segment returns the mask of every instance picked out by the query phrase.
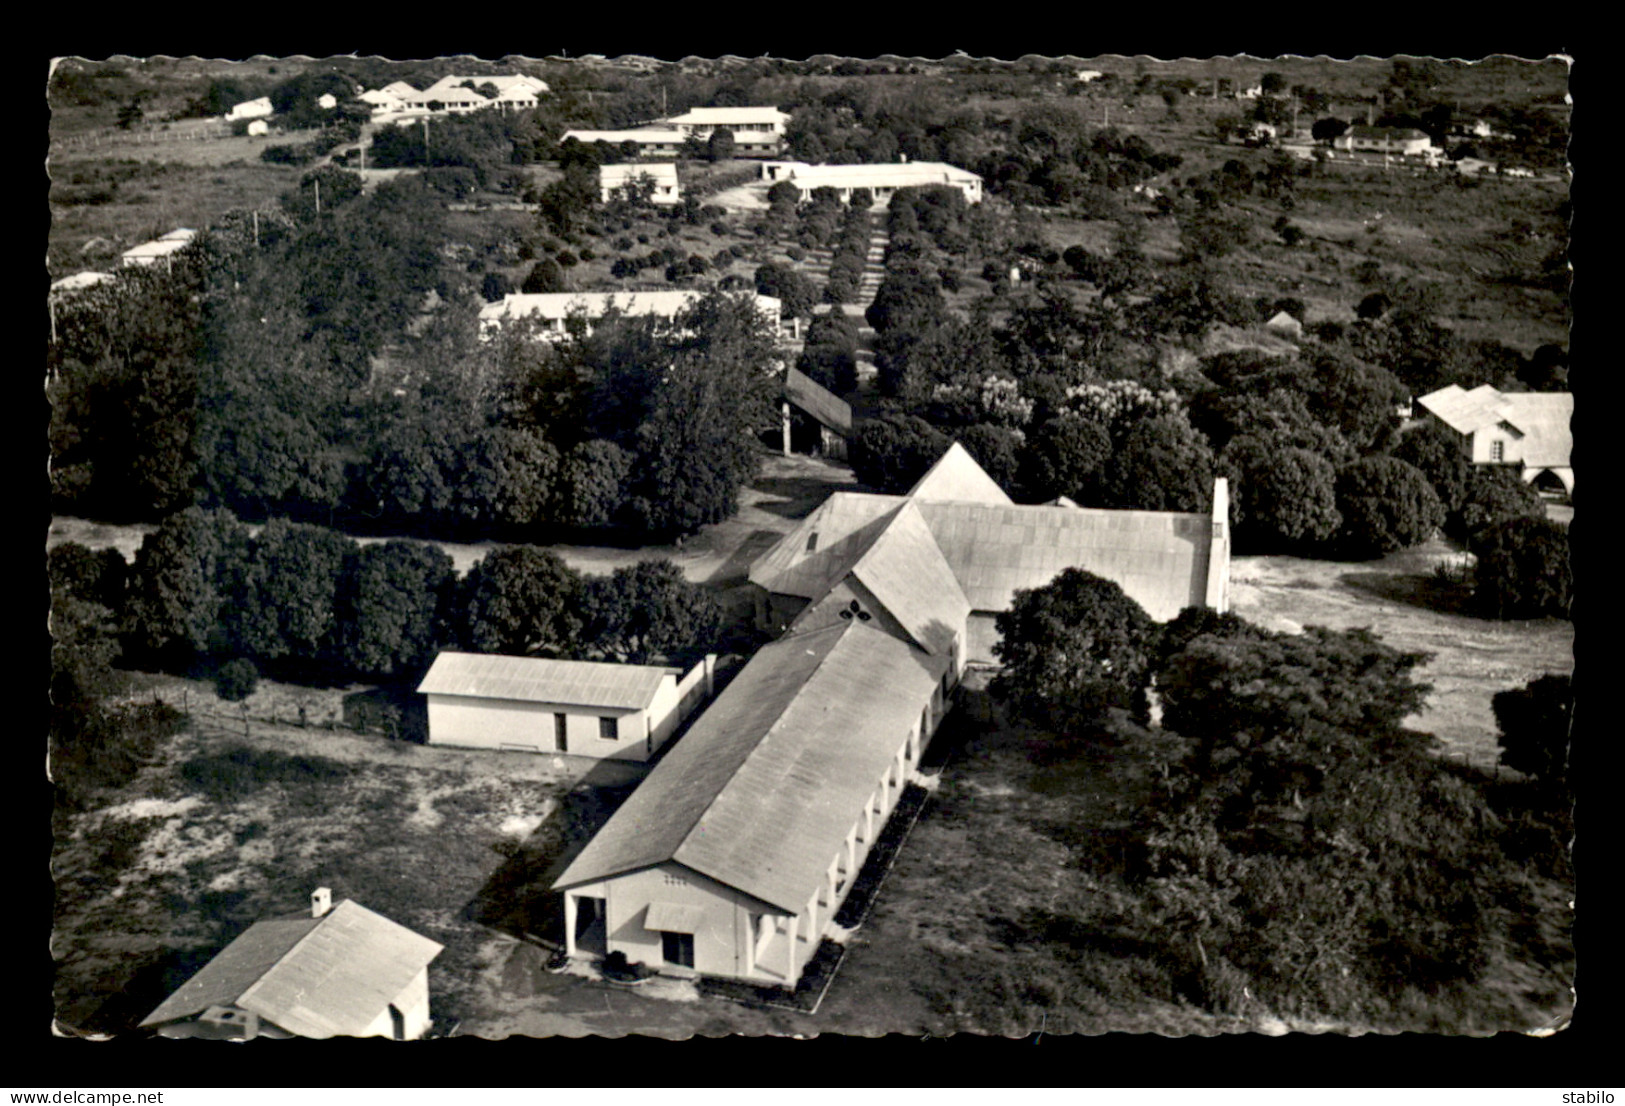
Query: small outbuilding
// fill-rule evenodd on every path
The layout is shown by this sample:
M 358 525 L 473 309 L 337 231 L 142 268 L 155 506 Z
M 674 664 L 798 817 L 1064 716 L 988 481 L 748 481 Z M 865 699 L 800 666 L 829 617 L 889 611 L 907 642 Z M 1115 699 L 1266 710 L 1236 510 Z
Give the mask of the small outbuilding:
M 441 652 L 417 689 L 427 697 L 429 744 L 541 753 L 556 753 L 642 762 L 653 756 L 691 712 L 711 695 L 716 657 L 708 656 L 686 674 L 670 667 L 453 652 Z
M 427 968 L 444 947 L 348 899 L 332 906 L 330 889 L 323 887 L 312 893 L 310 914 L 257 922 L 228 945 L 139 1024 L 166 1037 L 233 1039 L 356 1036 L 414 1040 L 427 1032 L 431 1021 Z
M 1304 333 L 1303 324 L 1296 318 L 1285 311 L 1280 311 L 1270 318 L 1265 325 L 1267 329 L 1276 335 L 1294 340 L 1302 339 Z
M 235 104 L 225 117 L 229 122 L 241 119 L 260 118 L 270 116 L 274 110 L 269 97 L 261 97 L 256 99 Z
M 246 134 L 250 136 L 262 136 L 268 134 L 268 123 L 262 119 L 258 119 L 248 122 L 246 129 Z
M 782 402 L 783 426 L 782 450 L 788 456 L 793 449 L 793 411 L 801 412 L 817 429 L 816 450 L 819 454 L 838 459 L 846 459 L 848 444 L 853 432 L 853 418 L 850 405 L 844 400 L 792 366 L 787 369 Z

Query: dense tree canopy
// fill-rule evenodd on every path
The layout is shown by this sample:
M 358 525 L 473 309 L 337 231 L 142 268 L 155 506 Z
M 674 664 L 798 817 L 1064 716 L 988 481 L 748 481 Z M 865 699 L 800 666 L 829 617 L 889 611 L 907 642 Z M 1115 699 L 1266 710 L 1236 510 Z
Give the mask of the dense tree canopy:
M 713 647 L 722 623 L 722 612 L 708 591 L 687 581 L 680 568 L 668 560 L 644 561 L 586 581 L 582 597 L 582 643 L 586 649 L 634 664 L 656 663 L 658 659 L 671 663 L 688 663 Z
M 520 545 L 495 550 L 471 568 L 462 581 L 456 597 L 451 623 L 463 647 L 475 652 L 520 655 L 567 652 L 575 647 L 579 632 L 578 606 L 582 580 L 554 553 L 532 546 Z
M 1543 518 L 1516 517 L 1478 529 L 1469 544 L 1476 558 L 1474 600 L 1484 616 L 1497 618 L 1569 617 L 1573 588 L 1568 527 Z
M 1017 592 L 1009 609 L 995 616 L 1000 639 L 994 650 L 1003 667 L 992 688 L 995 694 L 1041 725 L 1060 735 L 1082 736 L 1096 732 L 1108 708 L 1130 708 L 1143 713 L 1157 631 L 1154 621 L 1116 583 L 1079 569 L 1066 569 L 1046 586 Z
M 1498 737 L 1502 760 L 1508 767 L 1533 777 L 1549 786 L 1562 784 L 1567 774 L 1573 704 L 1572 680 L 1567 676 L 1548 673 L 1521 687 L 1496 692 L 1491 701 L 1499 732 Z
M 1377 557 L 1419 544 L 1434 534 L 1444 522 L 1444 510 L 1427 477 L 1411 465 L 1392 457 L 1381 455 L 1359 459 L 1338 472 L 1336 483 L 1337 508 L 1343 520 L 1334 541 L 1340 555 L 1356 559 Z

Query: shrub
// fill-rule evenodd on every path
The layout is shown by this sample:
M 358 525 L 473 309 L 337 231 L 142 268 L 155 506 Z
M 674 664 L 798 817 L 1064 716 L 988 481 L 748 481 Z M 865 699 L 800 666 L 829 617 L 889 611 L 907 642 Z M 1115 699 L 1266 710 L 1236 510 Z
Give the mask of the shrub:
M 727 224 L 719 220 L 710 224 L 710 229 L 713 234 L 718 237 L 722 237 L 728 235 L 729 231 Z
M 807 256 L 807 251 L 799 246 L 791 246 L 786 250 L 786 254 L 789 259 L 796 262 L 800 262 L 805 260 Z
M 227 662 L 218 669 L 215 678 L 216 695 L 228 702 L 242 702 L 256 691 L 259 675 L 258 670 L 252 661 L 245 658 L 239 658 Z
M 1520 688 L 1499 691 L 1492 697 L 1492 708 L 1499 729 L 1498 742 L 1502 750 L 1502 761 L 1515 770 L 1534 777 L 1549 785 L 1561 782 L 1565 778 L 1573 703 L 1571 678 L 1563 675 L 1545 675 Z
M 1476 557 L 1474 602 L 1487 618 L 1552 617 L 1569 618 L 1573 584 L 1567 528 L 1551 520 L 1519 517 L 1490 526 L 1476 533 L 1470 545 Z
M 1434 490 L 1423 473 L 1411 465 L 1391 457 L 1375 456 L 1358 460 L 1339 471 L 1336 484 L 1337 507 L 1343 522 L 1334 540 L 1340 554 L 1354 559 L 1379 557 L 1417 544 L 1429 538 L 1444 522 L 1444 511 Z

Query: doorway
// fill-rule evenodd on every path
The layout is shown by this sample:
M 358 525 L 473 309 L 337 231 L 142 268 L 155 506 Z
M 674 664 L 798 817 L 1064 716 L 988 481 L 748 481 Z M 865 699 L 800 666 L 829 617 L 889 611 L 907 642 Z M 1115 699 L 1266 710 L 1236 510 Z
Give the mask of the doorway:
M 602 956 L 607 954 L 607 923 L 604 898 L 588 896 L 576 896 L 575 947 L 579 953 Z
M 393 1004 L 389 1004 L 388 1009 L 391 1022 L 392 1038 L 397 1041 L 406 1039 L 406 1025 L 403 1012 Z
M 554 717 L 555 723 L 554 736 L 556 752 L 568 752 L 568 734 L 567 715 L 563 713 L 555 713 Z

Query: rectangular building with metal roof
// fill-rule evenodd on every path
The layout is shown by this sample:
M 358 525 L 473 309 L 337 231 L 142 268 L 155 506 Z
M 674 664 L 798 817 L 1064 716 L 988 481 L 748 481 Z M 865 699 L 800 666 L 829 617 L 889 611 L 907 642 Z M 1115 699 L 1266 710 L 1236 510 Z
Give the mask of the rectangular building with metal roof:
M 713 680 L 715 657 L 707 657 L 688 672 L 669 667 L 444 651 L 439 654 L 417 690 L 427 698 L 430 744 L 544 753 L 556 753 L 642 762 L 652 756 L 696 707 L 707 698 Z

